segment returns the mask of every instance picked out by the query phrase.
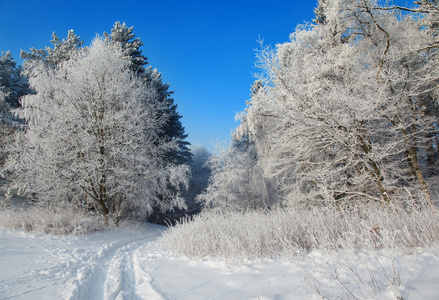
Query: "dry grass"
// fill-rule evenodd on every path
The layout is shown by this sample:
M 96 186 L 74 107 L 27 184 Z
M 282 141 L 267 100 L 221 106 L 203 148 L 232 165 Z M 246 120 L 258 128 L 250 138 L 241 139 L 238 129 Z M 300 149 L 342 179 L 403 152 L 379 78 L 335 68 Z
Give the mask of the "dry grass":
M 66 209 L 62 211 L 50 210 L 39 207 L 32 207 L 34 208 L 24 209 L 1 208 L 0 213 L 0 227 L 8 229 L 17 230 L 42 234 L 67 235 L 80 235 L 104 229 L 106 227 L 103 221 L 94 216 L 87 216 L 81 213 Z
M 439 215 L 436 209 L 432 210 L 425 206 L 409 209 L 406 202 L 404 205 L 383 207 L 382 205 L 370 204 L 343 210 L 333 206 L 319 207 L 313 207 L 305 209 L 282 209 L 266 211 L 230 212 L 205 212 L 191 219 L 182 220 L 165 233 L 165 239 L 175 254 L 181 254 L 193 258 L 200 258 L 210 256 L 243 260 L 261 257 L 291 257 L 317 249 L 327 251 L 346 249 L 371 251 L 381 249 L 386 249 L 410 252 L 417 247 L 424 247 L 436 243 L 439 239 Z

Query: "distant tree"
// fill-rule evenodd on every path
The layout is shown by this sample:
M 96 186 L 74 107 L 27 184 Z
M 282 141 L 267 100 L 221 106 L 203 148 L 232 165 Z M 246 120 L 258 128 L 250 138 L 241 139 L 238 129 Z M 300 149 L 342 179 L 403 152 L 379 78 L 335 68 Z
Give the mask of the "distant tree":
M 206 208 L 215 208 L 223 210 L 243 211 L 247 210 L 262 209 L 270 207 L 273 203 L 270 202 L 271 197 L 268 195 L 269 189 L 262 170 L 257 163 L 257 155 L 255 147 L 251 144 L 241 140 L 236 140 L 228 148 L 219 148 L 216 154 L 213 155 L 209 163 L 212 174 L 210 178 L 208 188 L 196 198 L 203 203 Z
M 96 39 L 90 47 L 74 51 L 55 67 L 44 59 L 33 61 L 30 83 L 36 94 L 25 96 L 22 107 L 17 113 L 27 121 L 27 129 L 20 135 L 19 144 L 16 149 L 17 159 L 14 167 L 27 192 L 35 193 L 40 203 L 58 208 L 68 204 L 86 210 L 93 210 L 116 222 L 128 214 L 145 217 L 158 207 L 161 211 L 171 210 L 174 206 L 182 208 L 184 204 L 178 193 L 179 187 L 187 181 L 187 167 L 172 165 L 165 161 L 166 153 L 177 148 L 177 142 L 160 138 L 160 130 L 170 117 L 163 112 L 163 103 L 157 100 L 157 93 L 154 87 L 140 78 L 130 70 L 130 65 L 119 45 Z
M 200 204 L 196 202 L 196 197 L 202 193 L 207 187 L 211 174 L 211 169 L 208 164 L 212 156 L 212 154 L 204 147 L 200 145 L 194 145 L 191 150 L 192 155 L 192 159 L 190 163 L 191 177 L 189 183 L 189 187 L 186 193 L 185 193 L 188 204 L 188 213 L 196 213 L 200 211 Z

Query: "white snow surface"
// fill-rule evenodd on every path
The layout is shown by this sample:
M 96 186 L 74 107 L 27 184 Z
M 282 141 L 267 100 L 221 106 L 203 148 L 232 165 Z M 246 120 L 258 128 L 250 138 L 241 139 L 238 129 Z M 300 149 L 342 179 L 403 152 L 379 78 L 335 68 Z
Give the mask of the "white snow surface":
M 353 294 L 359 299 L 399 299 L 439 299 L 439 246 L 417 254 L 390 256 L 383 254 L 329 255 L 316 251 L 290 260 L 272 259 L 263 259 L 256 261 L 247 261 L 243 264 L 215 258 L 194 260 L 181 256 L 174 256 L 160 238 L 166 227 L 149 225 L 144 227 L 119 229 L 77 237 L 44 236 L 5 230 L 0 230 L 0 299 L 189 299 L 322 299 L 322 295 L 330 299 L 348 299 Z

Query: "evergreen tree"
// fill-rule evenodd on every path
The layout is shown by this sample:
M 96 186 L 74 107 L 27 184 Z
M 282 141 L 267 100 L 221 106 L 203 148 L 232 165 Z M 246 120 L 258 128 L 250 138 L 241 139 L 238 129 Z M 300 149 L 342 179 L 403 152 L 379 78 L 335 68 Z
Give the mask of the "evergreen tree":
M 81 48 L 83 43 L 79 36 L 76 35 L 73 30 L 69 30 L 66 38 L 61 41 L 54 31 L 53 33 L 51 43 L 53 44 L 53 48 L 47 47 L 44 49 L 39 49 L 31 48 L 29 52 L 21 51 L 20 56 L 24 61 L 24 72 L 27 76 L 32 77 L 37 76 L 39 71 L 38 67 L 44 66 L 44 67 L 53 69 L 63 62 L 69 60 L 73 52 L 74 52 Z
M 257 159 L 257 150 L 252 143 L 245 140 L 236 140 L 227 148 L 218 149 L 217 153 L 210 159 L 209 164 L 212 173 L 208 186 L 202 194 L 197 197 L 197 200 L 203 203 L 206 208 L 216 208 L 222 210 L 242 211 L 260 209 L 264 209 L 273 205 L 270 195 L 268 195 L 269 187 L 263 175 L 263 170 L 259 167 Z
M 188 209 L 186 214 L 193 214 L 198 213 L 201 209 L 201 204 L 196 201 L 196 197 L 201 194 L 207 188 L 211 174 L 211 169 L 208 163 L 212 156 L 212 155 L 204 146 L 196 145 L 191 148 L 191 152 L 193 156 L 190 163 L 191 177 L 189 183 L 189 188 L 185 194 L 187 201 Z
M 4 90 L 7 94 L 5 97 L 5 101 L 13 108 L 19 107 L 19 101 L 21 97 L 29 93 L 28 83 L 27 78 L 21 75 L 22 69 L 16 63 L 12 57 L 11 53 L 9 51 L 3 52 L 0 58 L 0 88 Z
M 28 82 L 27 78 L 21 75 L 21 67 L 17 67 L 16 63 L 13 59 L 11 53 L 7 50 L 0 58 L 0 164 L 2 167 L 10 156 L 9 150 L 6 146 L 14 141 L 14 132 L 22 125 L 22 121 L 15 117 L 11 110 L 20 106 L 20 98 L 29 93 Z M 3 172 L 2 177 L 7 177 L 7 172 Z
M 180 120 L 182 117 L 177 110 L 177 105 L 172 97 L 173 92 L 169 90 L 169 84 L 162 82 L 162 76 L 157 70 L 150 67 L 144 68 L 148 63 L 140 48 L 143 44 L 142 41 L 133 34 L 133 27 L 127 27 L 125 23 L 116 22 L 113 27 L 110 34 L 104 33 L 107 41 L 111 41 L 119 44 L 124 51 L 125 55 L 130 58 L 131 64 L 131 69 L 136 72 L 147 82 L 155 87 L 158 97 L 158 101 L 164 104 L 165 109 L 163 113 L 170 116 L 169 121 L 162 127 L 161 136 L 171 141 L 177 141 L 178 145 L 178 149 L 172 151 L 167 154 L 168 159 L 170 163 L 187 164 L 190 162 L 192 155 L 189 149 L 190 143 L 186 141 L 187 135 L 183 126 Z
M 0 89 L 0 166 L 3 166 L 5 161 L 8 156 L 8 152 L 5 148 L 6 144 L 10 141 L 10 138 L 14 131 L 12 126 L 10 109 L 10 105 L 6 101 L 7 94 L 4 90 Z
M 111 41 L 119 43 L 126 56 L 130 58 L 131 64 L 130 68 L 134 71 L 140 73 L 146 72 L 144 66 L 148 64 L 147 59 L 142 53 L 140 47 L 144 45 L 142 41 L 133 34 L 133 27 L 127 27 L 125 23 L 121 24 L 121 23 L 117 21 L 111 30 L 111 34 L 104 32 L 104 34 L 106 41 Z
M 314 10 L 315 15 L 315 19 L 313 21 L 317 24 L 321 25 L 325 25 L 327 22 L 325 11 L 327 4 L 327 0 L 319 0 L 317 6 Z

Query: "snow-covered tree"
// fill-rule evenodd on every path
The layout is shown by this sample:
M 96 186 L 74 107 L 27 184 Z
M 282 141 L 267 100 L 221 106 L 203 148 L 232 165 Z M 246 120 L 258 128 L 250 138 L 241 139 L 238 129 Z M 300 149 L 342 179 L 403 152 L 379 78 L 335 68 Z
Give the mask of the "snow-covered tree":
M 3 166 L 9 155 L 9 151 L 7 147 L 13 141 L 14 133 L 20 126 L 21 122 L 15 117 L 11 111 L 14 108 L 19 107 L 20 103 L 19 102 L 21 97 L 29 93 L 27 77 L 26 78 L 21 75 L 21 68 L 17 66 L 15 61 L 13 59 L 11 53 L 7 50 L 0 58 L 0 166 Z M 6 176 L 6 172 L 3 172 L 2 176 Z
M 133 32 L 133 27 L 129 27 L 124 23 L 121 24 L 118 20 L 113 26 L 110 34 L 104 32 L 104 35 L 107 42 L 112 41 L 120 44 L 125 54 L 131 62 L 130 67 L 133 71 L 140 73 L 146 72 L 144 66 L 148 64 L 147 57 L 144 56 L 140 47 L 144 45 L 140 38 L 135 38 L 135 34 Z
M 6 102 L 6 98 L 7 94 L 3 89 L 0 89 L 0 111 L 3 115 L 5 112 L 5 111 L 9 111 L 9 108 Z
M 1 148 L 0 155 L 0 166 L 2 166 L 7 156 L 7 152 L 5 148 L 6 144 L 8 143 L 9 137 L 13 131 L 10 125 L 10 106 L 7 102 L 6 99 L 7 94 L 4 90 L 0 88 L 0 150 Z
M 104 33 L 106 42 L 113 42 L 119 45 L 130 62 L 130 69 L 134 71 L 146 81 L 157 89 L 156 93 L 158 98 L 163 104 L 163 113 L 170 116 L 161 131 L 162 137 L 166 138 L 170 141 L 176 140 L 178 145 L 177 150 L 171 150 L 168 154 L 168 159 L 173 163 L 188 164 L 191 158 L 191 154 L 189 150 L 190 143 L 186 141 L 187 135 L 181 121 L 182 116 L 178 113 L 176 105 L 172 96 L 173 92 L 169 90 L 169 84 L 162 82 L 162 76 L 157 70 L 150 67 L 144 68 L 148 63 L 140 48 L 144 43 L 133 34 L 133 27 L 129 27 L 124 23 L 116 22 L 113 27 L 110 34 Z M 30 77 L 37 75 L 38 68 L 35 67 L 43 62 L 47 67 L 54 68 L 59 64 L 69 59 L 72 53 L 81 49 L 83 42 L 80 37 L 75 34 L 73 30 L 69 30 L 66 38 L 62 40 L 53 32 L 52 39 L 53 48 L 47 47 L 44 49 L 39 49 L 31 48 L 29 52 L 21 51 L 20 57 L 24 59 L 24 73 Z
M 37 76 L 40 69 L 40 65 L 43 64 L 48 68 L 54 68 L 63 62 L 69 60 L 72 54 L 73 53 L 82 47 L 83 43 L 79 36 L 76 35 L 73 30 L 69 30 L 66 38 L 61 41 L 54 31 L 53 33 L 51 43 L 53 44 L 53 48 L 47 47 L 44 49 L 39 49 L 31 48 L 29 52 L 21 51 L 20 56 L 24 61 L 23 65 L 25 74 L 30 77 Z
M 262 170 L 257 163 L 257 154 L 254 145 L 244 140 L 236 140 L 228 147 L 218 147 L 217 153 L 213 155 L 209 163 L 212 174 L 210 178 L 208 188 L 196 198 L 203 203 L 206 208 L 217 208 L 223 210 L 240 211 L 269 208 L 274 204 L 269 200 L 273 199 L 268 195 L 269 189 L 268 183 L 264 178 Z
M 189 183 L 189 188 L 185 194 L 188 204 L 188 211 L 198 212 L 200 209 L 200 205 L 196 201 L 196 197 L 202 193 L 206 189 L 208 185 L 209 179 L 211 175 L 211 170 L 208 163 L 213 155 L 204 147 L 200 145 L 196 145 L 191 148 L 192 159 L 189 165 L 191 172 L 191 177 Z
M 184 140 L 188 137 L 180 120 L 183 117 L 177 112 L 177 107 L 172 96 L 173 92 L 169 90 L 169 84 L 163 83 L 161 73 L 151 67 L 144 68 L 148 63 L 140 48 L 144 44 L 139 38 L 135 38 L 133 31 L 133 27 L 129 27 L 124 23 L 116 22 L 111 30 L 111 34 L 104 33 L 106 40 L 119 44 L 123 50 L 126 56 L 131 61 L 130 68 L 137 73 L 146 81 L 152 85 L 156 90 L 159 101 L 163 103 L 164 113 L 170 116 L 167 123 L 163 124 L 162 137 L 171 141 L 175 140 L 178 144 L 178 148 L 169 152 L 168 157 L 172 163 L 189 164 L 191 157 L 191 153 L 189 149 L 190 143 Z
M 328 0 L 318 0 L 318 2 L 316 8 L 314 9 L 315 17 L 314 22 L 317 24 L 326 24 L 327 20 L 325 11 L 327 4 Z
M 0 88 L 1 88 L 8 93 L 5 97 L 6 102 L 12 107 L 15 108 L 19 106 L 19 99 L 24 95 L 29 94 L 28 83 L 27 78 L 21 75 L 22 68 L 17 65 L 10 52 L 9 51 L 3 52 L 0 58 Z
M 34 61 L 30 83 L 36 94 L 26 96 L 23 101 L 23 107 L 16 112 L 27 121 L 27 129 L 22 132 L 16 149 L 17 161 L 15 169 L 27 192 L 35 194 L 39 202 L 49 205 L 60 206 L 67 204 L 101 213 L 107 219 L 111 218 L 116 222 L 127 213 L 145 217 L 155 209 L 170 210 L 175 206 L 181 208 L 185 204 L 176 191 L 187 181 L 187 167 L 167 163 L 165 154 L 178 146 L 176 142 L 166 140 L 160 137 L 163 126 L 169 120 L 169 115 L 163 113 L 163 103 L 157 101 L 156 89 L 130 70 L 130 64 L 120 46 L 97 38 L 90 47 L 70 52 L 70 57 L 54 67 L 44 61 Z
M 434 40 L 411 16 L 401 16 L 390 10 L 378 10 L 375 2 L 366 0 L 333 0 L 319 2 L 317 24 L 298 27 L 291 37 L 291 42 L 280 45 L 275 49 L 263 48 L 259 55 L 259 64 L 262 69 L 261 79 L 264 88 L 254 94 L 238 131 L 248 132 L 256 147 L 266 175 L 276 181 L 280 189 L 284 191 L 288 201 L 299 199 L 328 200 L 344 200 L 367 199 L 389 202 L 408 187 L 422 190 L 426 198 L 431 199 L 420 166 L 418 147 L 424 143 L 435 120 L 425 112 L 424 99 L 429 88 L 436 86 L 432 78 L 438 78 L 433 62 L 436 54 L 428 51 L 428 47 Z

